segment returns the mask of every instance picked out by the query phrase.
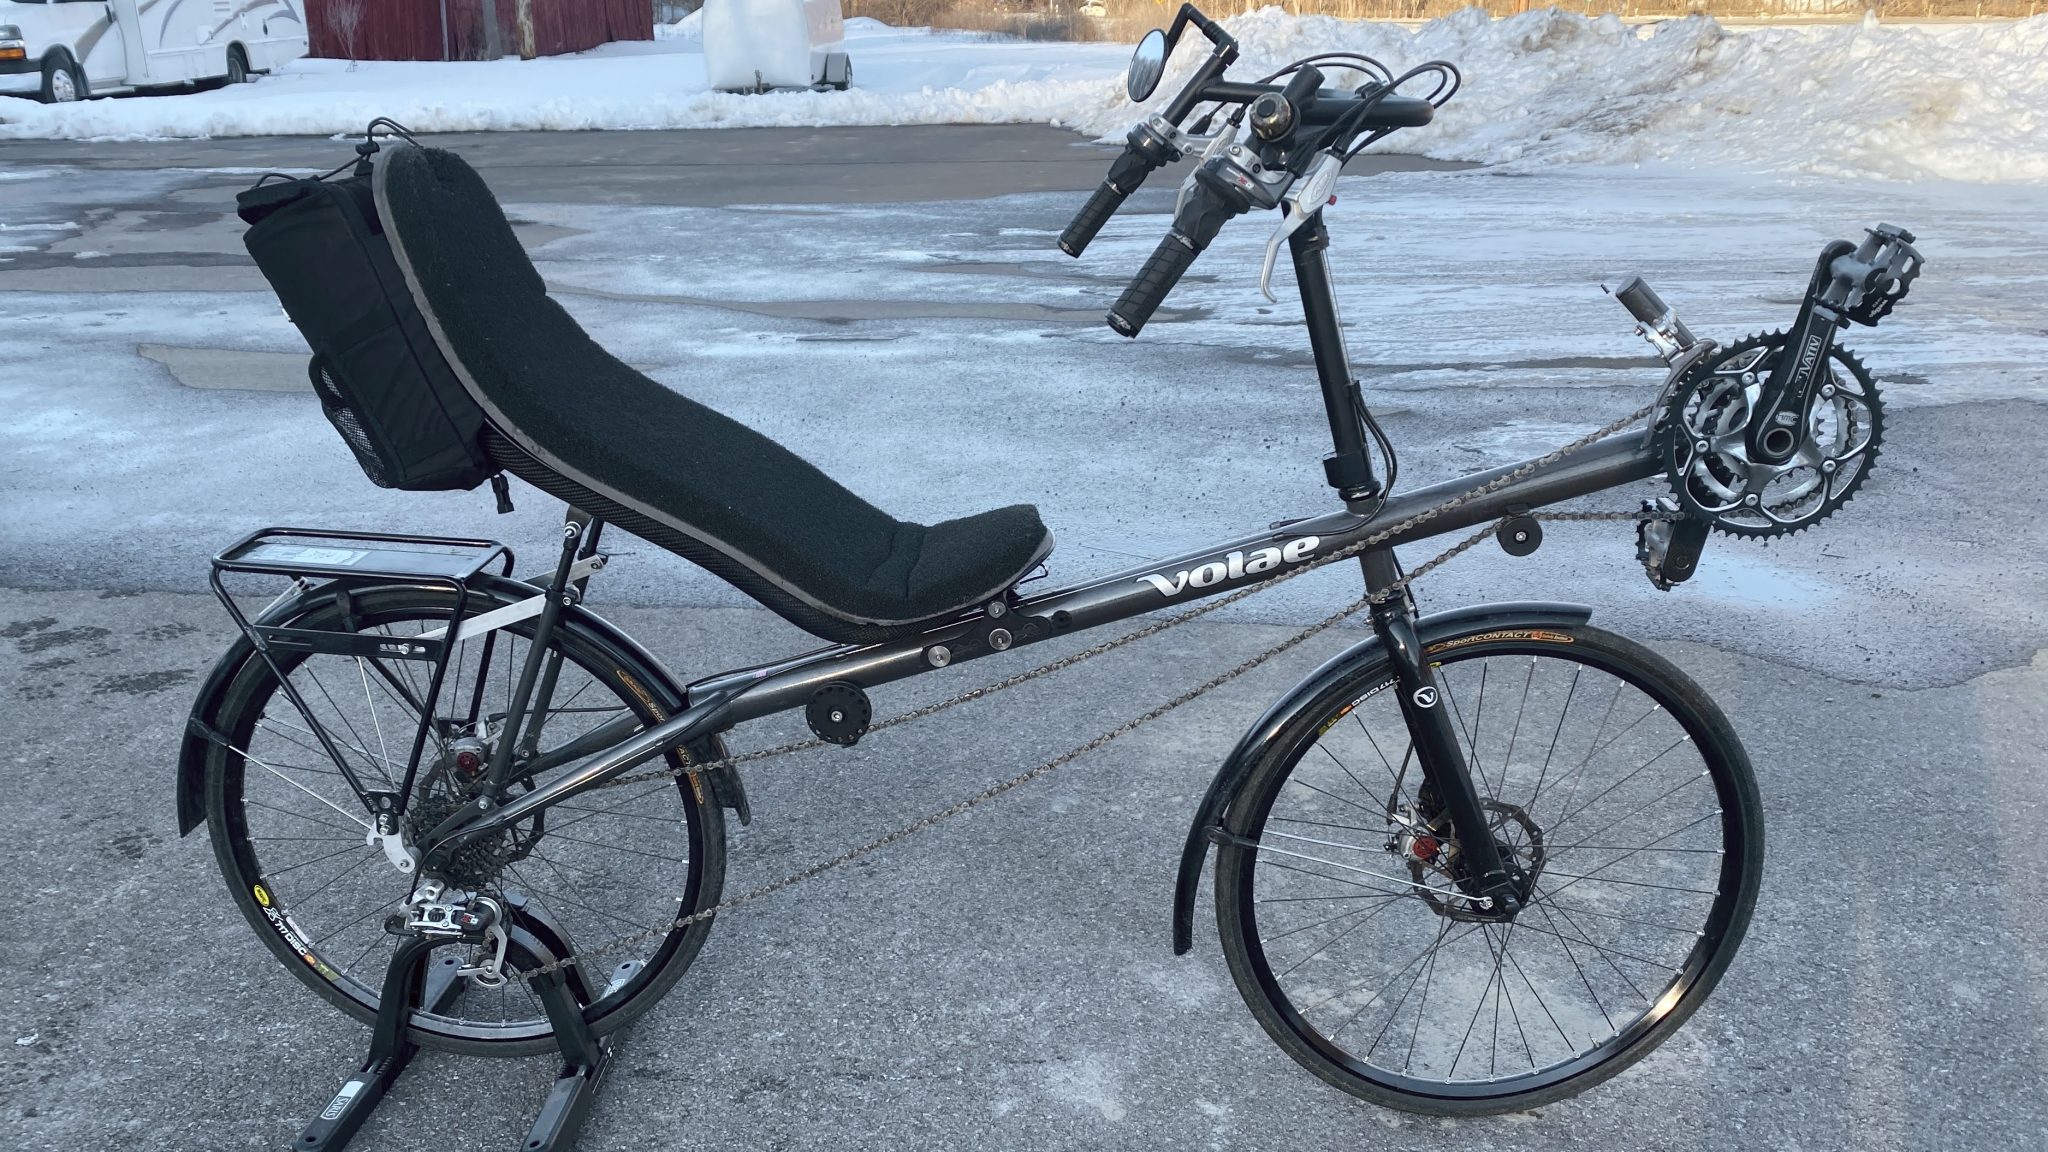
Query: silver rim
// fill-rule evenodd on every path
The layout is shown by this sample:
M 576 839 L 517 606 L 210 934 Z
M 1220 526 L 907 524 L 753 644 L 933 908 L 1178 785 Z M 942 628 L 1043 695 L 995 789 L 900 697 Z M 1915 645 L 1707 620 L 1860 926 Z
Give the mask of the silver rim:
M 76 101 L 78 97 L 77 87 L 72 75 L 68 69 L 59 69 L 53 74 L 50 85 L 53 102 L 63 103 Z

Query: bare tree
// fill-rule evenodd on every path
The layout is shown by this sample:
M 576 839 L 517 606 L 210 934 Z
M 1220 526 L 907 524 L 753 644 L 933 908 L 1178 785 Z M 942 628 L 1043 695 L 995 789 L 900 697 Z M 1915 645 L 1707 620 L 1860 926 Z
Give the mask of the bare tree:
M 342 45 L 350 60 L 349 71 L 356 70 L 358 58 L 357 39 L 364 15 L 363 0 L 330 0 L 325 6 L 328 28 Z
M 515 26 L 517 38 L 517 53 L 522 60 L 532 60 L 536 58 L 537 51 L 532 9 L 532 0 L 515 0 Z

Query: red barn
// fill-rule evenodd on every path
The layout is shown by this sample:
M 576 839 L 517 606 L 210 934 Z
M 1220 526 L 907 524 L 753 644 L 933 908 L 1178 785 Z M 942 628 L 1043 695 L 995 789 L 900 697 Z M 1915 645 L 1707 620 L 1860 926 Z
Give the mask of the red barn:
M 528 14 L 532 55 L 552 55 L 582 51 L 613 40 L 652 40 L 653 14 L 651 0 L 305 0 L 311 56 L 335 59 L 384 60 L 484 60 L 512 54 L 523 55 L 520 31 L 521 8 Z

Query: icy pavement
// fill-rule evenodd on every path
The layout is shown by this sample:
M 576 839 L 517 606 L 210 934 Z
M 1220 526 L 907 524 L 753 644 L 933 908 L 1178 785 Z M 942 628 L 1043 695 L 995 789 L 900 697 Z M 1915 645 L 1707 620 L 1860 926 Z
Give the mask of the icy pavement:
M 1710 336 L 1783 322 L 1820 241 L 1882 218 L 1918 229 L 1931 262 L 1910 303 L 1878 333 L 1851 332 L 1894 400 L 1886 455 L 1871 485 L 1836 522 L 1772 549 L 1714 541 L 1697 580 L 1666 596 L 1645 586 L 1624 526 L 1562 526 L 1526 561 L 1481 546 L 1423 584 L 1426 608 L 1508 597 L 1572 597 L 1685 667 L 1728 711 L 1757 762 L 1771 855 L 1748 941 L 1714 997 L 1666 1046 L 1610 1085 L 1535 1112 L 1455 1124 L 1367 1107 L 1319 1084 L 1277 1051 L 1241 1007 L 1201 907 L 1193 955 L 1167 955 L 1172 863 L 1207 775 L 1262 706 L 1359 633 L 1328 634 L 988 808 L 727 917 L 689 977 L 626 1036 L 583 1147 L 1106 1149 L 1206 1148 L 1807 1150 L 2032 1149 L 2048 1120 L 2048 925 L 2039 914 L 2047 692 L 2048 501 L 2032 473 L 2044 438 L 2041 304 L 2048 190 L 1575 173 L 1522 178 L 1393 176 L 1346 182 L 1334 218 L 1339 281 L 1368 392 L 1403 450 L 1405 485 L 1533 453 L 1643 402 L 1659 375 L 1596 282 L 1640 269 Z M 384 493 L 363 479 L 299 382 L 300 346 L 240 248 L 229 198 L 258 169 L 342 146 L 301 140 L 186 146 L 1 145 L 0 378 L 0 676 L 15 822 L 0 868 L 23 894 L 0 913 L 0 1003 L 18 1043 L 0 1075 L 0 1144 L 25 1150 L 277 1148 L 355 1064 L 365 1031 L 303 992 L 225 904 L 205 837 L 175 838 L 167 767 L 193 690 L 232 632 L 202 583 L 206 555 L 259 523 L 290 522 L 500 534 L 533 563 L 554 539 L 559 509 L 521 489 L 517 515 L 491 517 L 488 496 Z M 654 165 L 663 151 L 718 158 L 680 133 L 630 138 L 641 176 L 621 182 L 616 135 L 566 134 L 458 142 L 510 196 L 522 239 L 597 336 L 662 379 L 781 436 L 896 513 L 935 516 L 1028 498 L 1060 534 L 1059 580 L 1326 506 L 1321 420 L 1299 330 L 1252 294 L 1260 222 L 1242 222 L 1138 343 L 1111 338 L 1099 315 L 1162 226 L 1168 191 L 1150 188 L 1081 264 L 1047 248 L 1080 192 L 862 208 L 666 208 L 605 202 L 667 182 L 678 195 L 754 199 L 756 171 L 780 165 L 814 197 L 888 201 L 903 169 L 875 164 L 874 131 L 716 133 L 759 164 Z M 1333 572 L 938 720 L 745 771 L 756 820 L 731 836 L 730 892 L 750 889 L 912 820 L 1123 722 L 1356 594 Z M 798 651 L 806 639 L 677 560 L 617 533 L 594 603 L 684 678 Z M 521 1139 L 555 1064 L 423 1055 L 362 1140 L 404 1152 L 509 1147 Z M 1021 137 L 1051 139 L 1083 191 L 1107 157 L 1049 129 L 898 129 L 907 148 L 1013 159 L 957 164 L 935 191 L 964 198 L 1015 187 Z M 1027 667 L 1036 649 L 877 691 L 888 715 Z M 741 750 L 797 737 L 789 715 L 738 732 Z M 81 890 L 118 913 L 78 915 Z
M 1878 24 L 1729 29 L 1703 17 L 1646 26 L 1546 9 L 1494 21 L 1476 8 L 1418 26 L 1293 16 L 1275 6 L 1224 21 L 1244 47 L 1232 77 L 1250 80 L 1302 56 L 1337 50 L 1367 53 L 1398 72 L 1431 59 L 1446 59 L 1465 71 L 1465 85 L 1435 125 L 1396 135 L 1377 147 L 1443 159 L 1526 166 L 1655 162 L 1756 171 L 1807 171 L 1852 177 L 1989 181 L 2048 179 L 2048 18 L 1923 26 Z M 974 123 L 1054 123 L 1094 136 L 1119 135 L 1142 113 L 1122 95 L 1126 45 L 1004 41 L 976 34 L 893 28 L 862 19 L 847 22 L 855 90 L 743 96 L 708 91 L 701 47 L 686 23 L 656 42 L 611 44 L 577 56 L 459 63 L 298 61 L 251 85 L 178 97 L 108 100 L 58 108 L 0 99 L 0 138 L 134 138 L 349 133 L 384 115 L 422 132 Z M 1189 36 L 1152 105 L 1169 100 L 1200 55 L 1199 37 Z M 1358 73 L 1332 72 L 1331 83 L 1356 84 Z
M 1593 602 L 1610 624 L 1655 636 L 1691 638 L 1874 682 L 1943 683 L 2026 659 L 2048 633 L 2048 517 L 2030 470 L 2048 426 L 2048 331 L 2041 324 L 2048 189 L 1578 172 L 1533 176 L 1402 174 L 1345 180 L 1331 218 L 1339 293 L 1366 392 L 1402 451 L 1404 487 L 1539 454 L 1646 401 L 1662 375 L 1599 284 L 1643 272 L 1702 334 L 1727 339 L 1787 322 L 1822 242 L 1884 219 L 1916 229 L 1930 263 L 1910 302 L 1880 330 L 1847 335 L 1883 382 L 1892 420 L 1876 477 L 1833 524 L 1771 547 L 1715 540 L 1695 581 L 1670 595 L 1646 586 L 1625 525 L 1559 525 L 1531 561 L 1480 548 L 1427 583 L 1430 606 L 1520 596 Z M 1057 582 L 1174 553 L 1330 506 L 1319 463 L 1327 435 L 1294 305 L 1268 305 L 1255 292 L 1262 220 L 1229 230 L 1138 342 L 1115 337 L 1099 317 L 1164 228 L 1169 191 L 1150 188 L 1079 263 L 1055 254 L 1050 241 L 1079 198 L 1063 193 L 909 205 L 689 208 L 517 203 L 510 210 L 558 295 L 603 343 L 660 380 L 774 435 L 895 515 L 932 520 L 1013 501 L 1037 502 L 1059 539 Z M 240 252 L 226 192 L 240 177 L 199 172 L 77 174 L 56 168 L 0 184 L 1 259 L 0 585 L 199 589 L 206 555 L 256 525 L 285 522 L 498 536 L 537 548 L 558 511 L 528 492 L 516 517 L 492 518 L 487 495 L 382 492 L 364 480 L 296 375 L 297 336 Z M 655 548 L 620 537 L 606 601 L 744 605 L 729 587 Z M 1278 623 L 1319 617 L 1353 579 L 1333 570 L 1230 609 L 1236 619 Z M 1586 502 L 1629 508 L 1648 488 Z M 1274 284 L 1285 302 L 1292 288 L 1285 260 Z

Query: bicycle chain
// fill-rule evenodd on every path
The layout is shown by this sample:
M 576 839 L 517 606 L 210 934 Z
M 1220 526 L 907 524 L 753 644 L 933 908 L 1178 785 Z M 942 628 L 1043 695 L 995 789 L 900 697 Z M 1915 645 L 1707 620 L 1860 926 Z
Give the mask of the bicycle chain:
M 1160 705 L 1064 753 L 967 798 L 828 859 L 662 925 L 528 969 L 504 973 L 510 979 L 525 981 L 549 975 L 586 960 L 650 942 L 803 883 L 964 813 L 1043 776 L 1214 690 L 1340 623 L 1358 611 L 1399 597 L 1416 581 L 1494 534 L 1502 520 L 1486 525 L 1377 592 L 1361 597 L 1320 621 Z M 1048 675 L 1170 629 L 1325 566 L 1351 558 L 1462 505 L 1511 484 L 1651 415 L 1660 405 L 1656 401 L 1473 490 L 1282 575 L 1162 619 L 1137 630 L 995 682 L 901 714 L 871 726 L 870 733 L 915 721 Z M 734 766 L 827 746 L 827 742 L 816 738 L 718 760 L 624 775 L 588 791 Z M 1588 521 L 1666 519 L 1656 513 L 1636 511 L 1534 512 L 1537 520 Z

